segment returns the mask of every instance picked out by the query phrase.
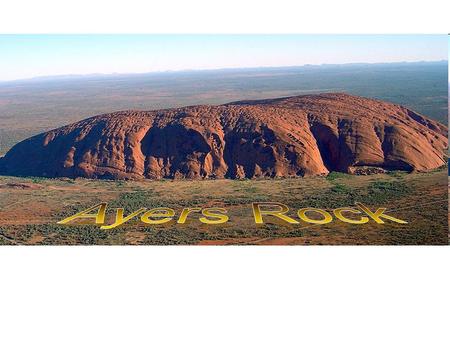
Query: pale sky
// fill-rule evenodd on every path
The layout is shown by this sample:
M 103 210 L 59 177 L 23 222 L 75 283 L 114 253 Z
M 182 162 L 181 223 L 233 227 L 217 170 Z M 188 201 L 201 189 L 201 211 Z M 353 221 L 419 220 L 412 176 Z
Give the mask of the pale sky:
M 410 61 L 435 61 L 448 59 L 448 35 L 0 35 L 0 81 L 55 75 L 105 73 L 140 73 L 173 70 L 286 66 L 300 66 L 306 64 L 325 64 L 395 62 Z

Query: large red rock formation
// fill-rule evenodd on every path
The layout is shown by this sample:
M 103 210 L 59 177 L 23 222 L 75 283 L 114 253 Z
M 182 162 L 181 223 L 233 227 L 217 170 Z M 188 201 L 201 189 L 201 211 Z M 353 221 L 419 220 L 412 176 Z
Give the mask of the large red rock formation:
M 0 162 L 0 171 L 5 174 L 55 177 L 59 176 L 120 179 L 199 178 L 287 177 L 313 175 L 327 175 L 330 171 L 353 172 L 376 168 L 425 171 L 445 164 L 444 154 L 447 147 L 447 127 L 401 106 L 376 100 L 342 94 L 333 93 L 254 101 L 244 101 L 217 106 L 196 106 L 154 111 L 125 111 L 97 116 L 29 138 L 13 147 Z

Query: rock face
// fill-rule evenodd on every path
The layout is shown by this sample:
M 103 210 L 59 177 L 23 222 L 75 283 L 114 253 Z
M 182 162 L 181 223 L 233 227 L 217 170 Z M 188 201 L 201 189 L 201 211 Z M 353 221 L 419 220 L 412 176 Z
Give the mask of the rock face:
M 445 164 L 444 154 L 448 144 L 447 138 L 448 128 L 401 106 L 376 100 L 342 94 L 331 93 L 255 101 L 243 101 L 217 106 L 196 106 L 154 111 L 124 111 L 98 116 L 29 138 L 13 147 L 0 162 L 0 172 L 4 174 L 55 177 L 78 177 L 115 179 L 204 178 L 231 178 L 282 177 L 325 175 L 332 171 L 352 173 L 388 170 L 426 171 Z

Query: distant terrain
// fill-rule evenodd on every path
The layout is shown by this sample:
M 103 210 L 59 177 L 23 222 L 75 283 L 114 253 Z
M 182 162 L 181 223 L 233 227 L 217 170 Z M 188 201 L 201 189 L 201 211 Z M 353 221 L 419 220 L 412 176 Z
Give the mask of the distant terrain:
M 0 82 L 0 156 L 16 143 L 30 136 L 98 114 L 130 109 L 137 110 L 147 110 L 201 104 L 223 104 L 227 102 L 240 100 L 270 98 L 322 92 L 346 92 L 351 94 L 380 99 L 404 105 L 437 121 L 447 124 L 447 61 L 408 63 L 332 65 L 274 68 L 267 68 L 172 72 L 143 74 L 71 76 L 44 78 L 7 82 Z

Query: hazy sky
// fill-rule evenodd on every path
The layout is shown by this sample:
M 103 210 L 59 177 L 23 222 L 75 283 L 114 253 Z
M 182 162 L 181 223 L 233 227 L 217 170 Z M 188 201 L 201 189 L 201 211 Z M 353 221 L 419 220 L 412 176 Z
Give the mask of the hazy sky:
M 366 62 L 429 61 L 448 59 L 447 35 L 0 35 L 0 81 L 52 75 L 103 73 L 136 73 L 171 70 L 272 66 L 288 66 L 310 64 Z

